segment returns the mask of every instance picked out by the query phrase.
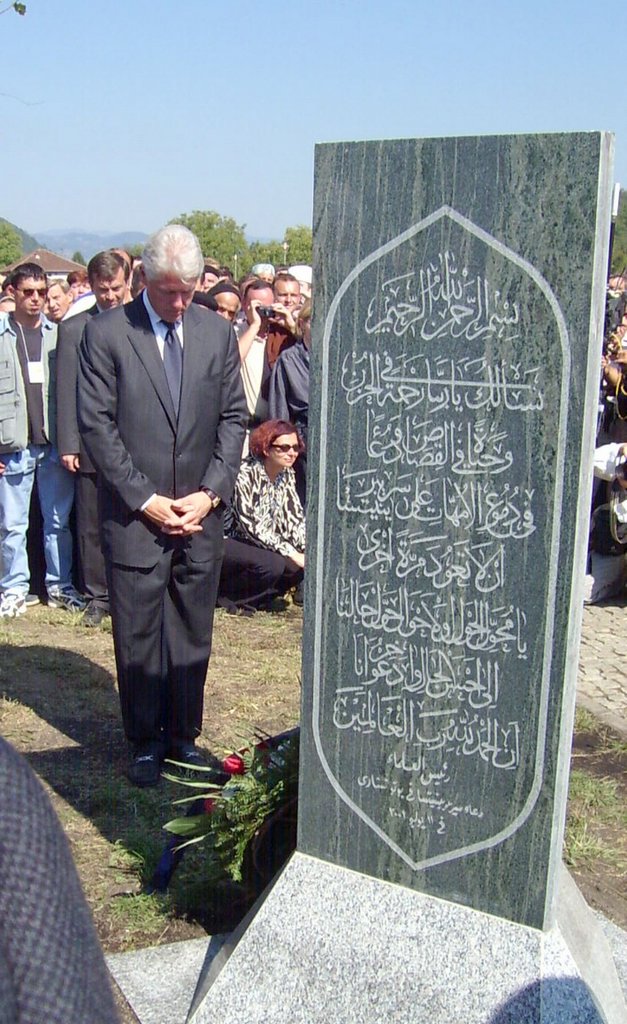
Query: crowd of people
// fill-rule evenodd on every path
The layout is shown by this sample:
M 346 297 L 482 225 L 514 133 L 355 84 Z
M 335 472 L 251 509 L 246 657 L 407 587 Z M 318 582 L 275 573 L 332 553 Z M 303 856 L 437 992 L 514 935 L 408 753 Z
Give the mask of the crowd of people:
M 123 722 L 131 753 L 129 776 L 136 785 L 156 785 L 164 756 L 195 766 L 204 761 L 194 744 L 201 727 L 203 690 L 216 602 L 234 614 L 253 614 L 288 593 L 300 604 L 305 564 L 305 481 L 312 268 L 259 265 L 237 283 L 227 268 L 203 259 L 195 236 L 177 224 L 149 238 L 141 262 L 119 248 L 97 253 L 83 271 L 49 281 L 37 263 L 22 263 L 2 283 L 0 298 L 0 618 L 20 617 L 39 598 L 32 593 L 27 541 L 31 500 L 36 493 L 41 515 L 47 603 L 80 614 L 84 626 L 96 627 L 111 614 Z
M 621 275 L 610 278 L 601 370 L 601 383 L 594 462 L 594 486 L 590 526 L 588 558 L 584 598 L 585 603 L 592 604 L 623 594 L 627 580 L 627 277 Z
M 18 616 L 39 599 L 29 591 L 30 573 L 25 549 L 29 506 L 35 482 L 43 521 L 46 598 L 51 605 L 82 612 L 85 626 L 98 626 L 109 612 L 106 574 L 99 529 L 97 473 L 79 432 L 76 396 L 79 348 L 85 326 L 93 316 L 136 298 L 144 288 L 141 261 L 120 248 L 97 253 L 85 271 L 74 271 L 65 278 L 47 279 L 36 264 L 22 264 L 3 280 L 0 296 L 0 337 L 10 352 L 16 351 L 20 367 L 14 366 L 9 389 L 3 388 L 0 402 L 26 399 L 29 435 L 13 439 L 4 419 L 0 438 L 2 487 L 2 576 L 0 584 L 0 617 Z M 192 302 L 212 310 L 232 324 L 237 341 L 248 414 L 241 479 L 236 492 L 237 505 L 227 511 L 226 534 L 229 540 L 218 600 L 226 608 L 246 614 L 269 605 L 274 598 L 292 589 L 295 602 L 302 603 L 306 447 L 308 406 L 311 303 L 311 267 L 278 268 L 262 263 L 236 283 L 229 268 L 207 260 Z M 268 482 L 267 452 L 249 453 L 250 432 L 271 420 L 281 420 L 289 433 L 295 426 L 299 439 L 298 451 L 272 477 L 272 489 L 281 494 L 288 479 L 291 485 L 289 507 L 266 533 L 262 516 L 243 531 L 239 512 L 244 482 L 260 466 Z M 290 546 L 288 538 L 299 538 L 283 582 L 268 586 L 268 565 Z M 240 548 L 239 559 L 247 562 L 246 580 L 235 580 L 239 570 L 228 571 L 236 544 L 259 549 L 251 554 Z M 73 559 L 69 514 L 74 506 L 77 524 Z M 41 363 L 44 380 L 31 379 L 35 362 Z M 284 518 L 288 532 L 284 538 L 278 525 Z M 40 353 L 40 336 L 51 340 Z M 284 440 L 277 434 L 271 443 Z

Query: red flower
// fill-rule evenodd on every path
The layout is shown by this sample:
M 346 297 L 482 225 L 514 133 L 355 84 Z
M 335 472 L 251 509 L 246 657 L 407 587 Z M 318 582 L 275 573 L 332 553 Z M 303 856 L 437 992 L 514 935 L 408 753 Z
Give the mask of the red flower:
M 232 775 L 245 774 L 245 765 L 241 756 L 236 753 L 232 753 L 223 760 L 223 767 L 224 771 Z
M 215 799 L 211 797 L 204 799 L 204 813 L 207 814 L 211 813 L 214 807 L 215 803 Z

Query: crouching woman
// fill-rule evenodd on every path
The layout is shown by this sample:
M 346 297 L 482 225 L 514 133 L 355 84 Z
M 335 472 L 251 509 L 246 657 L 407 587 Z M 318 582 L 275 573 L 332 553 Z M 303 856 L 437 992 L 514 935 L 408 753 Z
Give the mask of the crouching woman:
M 294 464 L 305 447 L 293 423 L 274 419 L 263 423 L 253 431 L 250 437 L 250 454 L 242 464 L 236 482 L 232 502 L 225 515 L 225 548 L 220 583 L 218 604 L 231 610 L 241 609 L 250 610 L 268 607 L 272 600 L 301 583 L 305 564 L 305 516 L 296 488 Z

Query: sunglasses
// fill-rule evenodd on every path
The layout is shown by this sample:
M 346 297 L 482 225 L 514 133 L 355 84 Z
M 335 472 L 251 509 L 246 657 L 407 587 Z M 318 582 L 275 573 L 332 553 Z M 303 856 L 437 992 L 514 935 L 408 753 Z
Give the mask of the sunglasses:
M 299 445 L 281 444 L 272 444 L 271 447 L 284 453 L 291 451 L 297 453 L 299 452 Z
M 47 287 L 35 288 L 29 287 L 20 289 L 16 289 L 26 298 L 36 296 L 41 297 L 45 297 L 48 291 Z

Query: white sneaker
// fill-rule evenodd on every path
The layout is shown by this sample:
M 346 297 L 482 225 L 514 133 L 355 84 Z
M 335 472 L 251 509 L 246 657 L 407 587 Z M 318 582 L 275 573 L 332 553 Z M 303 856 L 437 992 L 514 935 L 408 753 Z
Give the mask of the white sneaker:
M 61 608 L 69 611 L 76 612 L 83 611 L 87 605 L 87 601 L 81 596 L 71 584 L 63 587 L 51 587 L 48 591 L 48 605 L 52 607 Z
M 5 591 L 0 596 L 0 618 L 14 618 L 25 613 L 27 609 L 25 595 L 20 592 L 12 591 Z

